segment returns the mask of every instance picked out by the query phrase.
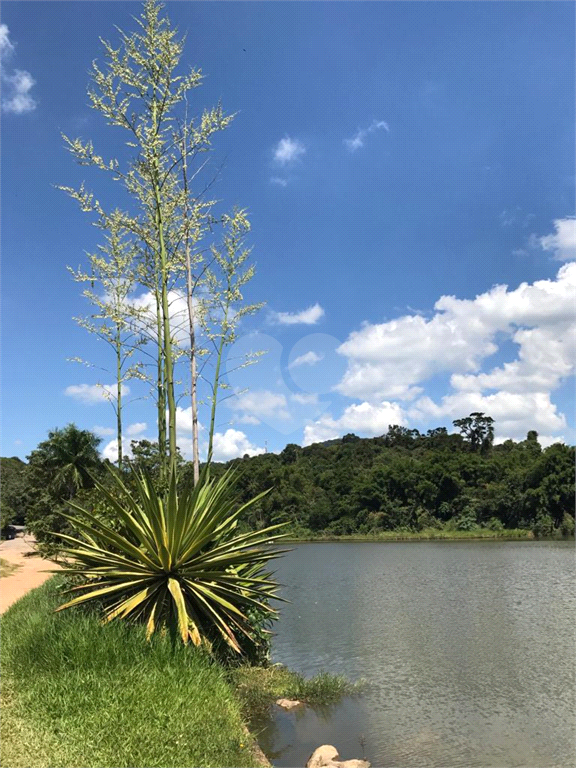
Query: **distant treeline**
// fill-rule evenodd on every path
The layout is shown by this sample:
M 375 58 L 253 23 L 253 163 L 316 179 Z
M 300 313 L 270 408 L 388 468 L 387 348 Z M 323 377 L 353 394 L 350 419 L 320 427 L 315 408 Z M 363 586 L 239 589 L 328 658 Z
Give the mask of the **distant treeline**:
M 277 522 L 289 522 L 288 530 L 296 537 L 327 535 L 372 535 L 387 531 L 410 532 L 433 530 L 458 531 L 528 529 L 538 536 L 574 535 L 575 449 L 560 442 L 543 449 L 534 430 L 522 441 L 493 445 L 493 420 L 479 412 L 453 423 L 461 431 L 450 435 L 444 427 L 424 433 L 393 425 L 383 437 L 360 438 L 352 434 L 305 448 L 289 443 L 279 454 L 269 453 L 213 465 L 213 473 L 220 476 L 228 467 L 236 467 L 239 500 L 244 503 L 263 491 L 270 490 L 240 521 L 246 528 L 261 528 Z M 66 531 L 67 501 L 74 499 L 92 509 L 103 503 L 93 491 L 93 477 L 107 483 L 108 475 L 98 453 L 99 437 L 70 425 L 54 432 L 29 455 L 27 464 L 16 458 L 1 459 L 2 483 L 2 530 L 10 523 L 26 524 L 43 543 L 54 545 L 53 532 Z M 133 442 L 133 465 L 158 475 L 159 463 L 157 445 L 148 441 Z M 193 483 L 192 465 L 181 460 L 180 481 L 184 486 Z M 114 511 L 101 507 L 101 513 L 113 521 Z M 131 483 L 130 468 L 125 469 L 126 483 Z
M 394 530 L 417 531 L 436 528 L 472 531 L 480 527 L 498 529 L 530 528 L 537 536 L 574 534 L 575 448 L 558 443 L 542 450 L 536 432 L 529 432 L 526 440 L 493 446 L 491 431 L 482 438 L 482 429 L 474 432 L 474 422 L 487 417 L 477 414 L 469 418 L 472 431 L 464 429 L 462 434 L 450 434 L 443 428 L 431 430 L 424 434 L 398 426 L 391 427 L 386 435 L 369 439 L 350 434 L 340 439 L 303 448 L 291 443 L 279 454 L 265 454 L 232 462 L 240 468 L 239 486 L 244 501 L 267 488 L 273 489 L 252 511 L 246 523 L 252 527 L 266 526 L 274 521 L 289 521 L 295 535 L 320 534 L 342 535 L 375 533 Z

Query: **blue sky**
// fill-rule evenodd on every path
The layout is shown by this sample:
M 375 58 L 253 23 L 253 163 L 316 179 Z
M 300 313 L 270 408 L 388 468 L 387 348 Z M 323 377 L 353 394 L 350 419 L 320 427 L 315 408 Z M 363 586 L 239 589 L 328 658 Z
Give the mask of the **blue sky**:
M 575 238 L 574 4 L 567 2 L 472 2 L 331 2 L 167 2 L 166 11 L 188 38 L 183 64 L 202 67 L 206 77 L 192 107 L 199 111 L 221 100 L 227 112 L 239 112 L 232 126 L 216 139 L 213 164 L 225 163 L 215 193 L 227 207 L 238 204 L 249 209 L 252 226 L 250 241 L 258 271 L 247 298 L 267 301 L 266 309 L 243 326 L 236 353 L 256 348 L 270 350 L 258 365 L 229 376 L 232 389 L 249 391 L 223 403 L 219 412 L 217 454 L 221 458 L 282 448 L 287 442 L 308 443 L 351 432 L 366 436 L 382 434 L 392 422 L 425 430 L 479 410 L 495 417 L 498 439 L 521 439 L 535 427 L 545 443 L 575 440 L 573 415 Z M 122 137 L 87 106 L 86 88 L 91 60 L 103 57 L 99 37 L 116 42 L 115 26 L 131 31 L 139 3 L 95 2 L 4 2 L 2 9 L 2 406 L 2 455 L 27 455 L 51 428 L 73 421 L 85 428 L 99 427 L 107 455 L 112 455 L 113 410 L 91 387 L 113 379 L 65 361 L 79 355 L 106 367 L 106 354 L 71 318 L 89 310 L 65 265 L 77 266 L 99 239 L 87 216 L 52 185 L 86 183 L 114 206 L 113 190 L 90 170 L 77 167 L 63 147 L 60 132 L 88 139 L 107 157 L 122 151 Z M 155 437 L 154 404 L 137 398 L 127 409 L 126 422 L 133 436 Z M 187 402 L 181 401 L 181 445 L 186 454 L 189 446 Z

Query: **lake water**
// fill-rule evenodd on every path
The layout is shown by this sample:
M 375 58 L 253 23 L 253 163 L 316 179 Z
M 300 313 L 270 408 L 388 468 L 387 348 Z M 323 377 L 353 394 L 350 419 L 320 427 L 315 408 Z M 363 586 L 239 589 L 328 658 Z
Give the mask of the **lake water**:
M 321 670 L 343 674 L 352 679 L 367 678 L 368 685 L 360 699 L 347 700 L 330 711 L 279 712 L 258 739 L 275 766 L 303 766 L 313 750 L 322 743 L 335 744 L 343 759 L 367 757 L 374 767 L 427 768 L 475 768 L 525 766 L 532 768 L 573 768 L 576 764 L 575 630 L 576 618 L 574 541 L 520 542 L 506 541 L 396 543 L 315 543 L 299 545 L 277 564 L 277 577 L 285 586 L 280 593 L 292 603 L 282 606 L 273 647 L 273 659 L 309 676 Z

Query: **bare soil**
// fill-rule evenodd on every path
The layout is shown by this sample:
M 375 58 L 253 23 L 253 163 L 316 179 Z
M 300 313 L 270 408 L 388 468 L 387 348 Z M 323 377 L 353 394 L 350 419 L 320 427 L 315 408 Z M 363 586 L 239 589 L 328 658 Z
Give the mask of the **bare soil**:
M 46 571 L 57 569 L 57 565 L 34 554 L 36 551 L 34 538 L 26 535 L 18 535 L 15 539 L 2 541 L 0 545 L 0 558 L 18 567 L 11 573 L 0 580 L 0 614 L 5 612 L 10 606 L 22 597 L 29 591 L 43 584 L 52 574 Z

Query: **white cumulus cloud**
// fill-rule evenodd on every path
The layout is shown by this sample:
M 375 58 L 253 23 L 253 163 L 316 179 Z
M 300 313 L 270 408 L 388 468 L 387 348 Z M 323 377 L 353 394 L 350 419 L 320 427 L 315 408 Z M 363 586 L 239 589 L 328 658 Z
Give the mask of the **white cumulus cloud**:
M 256 417 L 248 414 L 243 414 L 240 416 L 238 416 L 233 419 L 233 422 L 236 423 L 252 425 L 257 425 L 261 424 L 261 420 Z
M 192 428 L 192 410 L 191 406 L 184 408 L 177 406 L 176 413 L 176 418 L 177 434 L 191 434 Z
M 134 437 L 140 435 L 147 430 L 147 422 L 138 422 L 128 425 L 125 431 L 127 436 Z
M 242 415 L 236 420 L 240 420 L 244 417 L 251 417 L 243 423 L 255 423 L 252 419 L 288 419 L 290 415 L 287 409 L 287 403 L 285 395 L 281 393 L 277 393 L 267 390 L 252 390 L 242 393 L 225 401 L 227 407 Z
M 420 416 L 437 418 L 448 417 L 453 420 L 473 412 L 482 412 L 491 416 L 495 421 L 496 444 L 508 438 L 519 440 L 525 439 L 528 430 L 536 430 L 547 443 L 558 441 L 554 434 L 566 428 L 566 421 L 564 415 L 558 412 L 556 406 L 550 400 L 550 394 L 542 392 L 528 392 L 524 393 L 501 391 L 486 395 L 479 392 L 463 391 L 447 395 L 437 404 L 427 397 L 419 399 L 409 413 L 410 417 L 416 419 Z
M 259 455 L 265 452 L 264 448 L 256 446 L 250 442 L 246 435 L 241 431 L 230 428 L 223 433 L 215 433 L 213 444 L 213 456 L 214 460 L 223 462 L 246 455 L 252 456 Z
M 7 66 L 7 62 L 16 49 L 9 37 L 9 30 L 6 24 L 0 24 L 0 70 L 3 87 L 2 110 L 7 113 L 22 114 L 33 111 L 38 104 L 30 92 L 35 84 L 35 80 L 28 71 L 16 68 L 10 70 Z
M 324 414 L 317 420 L 305 426 L 304 433 L 304 445 L 330 440 L 350 432 L 364 436 L 379 436 L 386 432 L 391 424 L 406 425 L 406 417 L 401 407 L 396 403 L 384 401 L 378 404 L 364 402 L 348 406 L 340 417 L 336 419 L 329 414 Z
M 102 450 L 101 455 L 103 459 L 107 459 L 114 464 L 118 461 L 118 440 L 115 438 L 107 443 Z M 130 439 L 126 438 L 123 438 L 122 443 L 122 451 L 124 459 L 128 458 L 129 459 L 133 457 Z
M 576 284 L 576 263 L 563 265 L 555 280 L 542 280 L 531 284 L 523 283 L 513 291 L 504 285 L 499 285 L 471 300 L 461 300 L 451 296 L 443 296 L 435 304 L 436 313 L 429 319 L 416 315 L 408 315 L 380 324 L 367 323 L 358 331 L 353 332 L 337 351 L 348 358 L 348 369 L 335 390 L 348 396 L 374 401 L 385 398 L 410 400 L 422 392 L 421 384 L 436 374 L 446 372 L 453 373 L 453 384 L 471 389 L 473 382 L 457 375 L 477 374 L 483 359 L 498 351 L 497 334 L 505 334 L 520 345 L 520 356 L 511 368 L 495 371 L 491 374 L 493 386 L 503 385 L 505 378 L 523 377 L 526 381 L 515 386 L 525 387 L 530 377 L 550 376 L 552 381 L 557 380 L 553 371 L 545 371 L 546 366 L 553 368 L 563 377 L 574 369 L 568 358 L 571 353 L 571 335 L 574 325 L 574 291 Z M 480 378 L 475 386 L 482 388 L 484 382 Z
M 107 437 L 116 434 L 116 429 L 110 427 L 106 427 L 95 425 L 92 430 L 95 434 L 101 437 Z
M 325 355 L 319 354 L 313 351 L 310 351 L 295 358 L 288 366 L 289 369 L 305 365 L 314 365 L 321 361 Z
M 496 420 L 496 439 L 523 439 L 528 430 L 537 429 L 546 444 L 561 439 L 567 420 L 550 398 L 552 393 L 576 371 L 576 321 L 574 301 L 576 293 L 576 262 L 569 262 L 560 268 L 555 278 L 521 284 L 513 289 L 499 284 L 472 299 L 443 296 L 436 302 L 434 314 L 428 318 L 412 314 L 382 323 L 367 323 L 351 334 L 338 350 L 348 361 L 347 370 L 335 389 L 342 394 L 378 406 L 383 400 L 413 401 L 408 413 L 411 420 L 420 421 L 444 418 L 456 419 L 475 411 L 485 412 Z M 450 374 L 450 388 L 436 403 L 423 393 L 425 383 L 437 374 Z M 506 342 L 513 342 L 518 350 L 512 359 L 490 367 L 485 362 Z
M 306 150 L 305 146 L 299 140 L 290 138 L 289 136 L 286 136 L 280 140 L 274 151 L 274 159 L 279 165 L 284 166 L 295 161 L 305 154 Z
M 367 128 L 359 128 L 352 138 L 344 139 L 344 143 L 352 153 L 364 146 L 367 136 L 379 130 L 384 129 L 387 133 L 390 130 L 388 124 L 383 121 L 374 120 Z
M 324 316 L 325 312 L 323 308 L 317 303 L 308 308 L 299 312 L 294 313 L 286 312 L 277 312 L 272 315 L 272 320 L 277 323 L 285 325 L 304 324 L 310 325 L 315 324 Z
M 213 460 L 224 462 L 247 454 L 251 456 L 264 453 L 265 449 L 252 444 L 244 432 L 231 428 L 223 432 L 215 432 L 213 443 Z M 177 443 L 183 457 L 190 461 L 193 455 L 192 430 L 192 418 L 191 407 L 185 408 L 178 407 L 176 416 L 177 428 Z M 201 437 L 206 431 L 202 424 L 199 424 L 201 461 L 205 459 L 207 450 L 207 441 Z
M 540 238 L 533 236 L 532 240 L 537 242 L 544 250 L 552 252 L 555 259 L 562 261 L 572 260 L 576 259 L 576 218 L 572 217 L 562 219 L 558 219 L 554 221 L 555 232 Z
M 4 112 L 19 114 L 27 113 L 34 110 L 38 104 L 29 92 L 35 84 L 35 79 L 26 71 L 17 69 L 10 75 L 2 74 L 2 80 L 8 84 L 7 92 L 8 96 L 2 100 L 2 108 Z
M 8 56 L 10 54 L 14 51 L 14 46 L 9 38 L 9 30 L 6 24 L 2 23 L 0 26 L 0 57 Z
M 300 405 L 319 405 L 319 398 L 317 393 L 291 393 L 291 400 L 292 400 Z
M 169 311 L 172 334 L 177 344 L 182 347 L 189 346 L 190 339 L 189 334 L 189 321 L 187 301 L 185 294 L 180 291 L 174 290 L 168 292 Z M 150 337 L 155 338 L 156 332 L 156 304 L 154 295 L 150 290 L 130 299 L 128 303 L 135 310 L 139 311 L 139 317 L 134 324 L 143 330 Z
M 108 401 L 112 401 L 116 400 L 116 394 L 117 384 L 104 384 L 91 385 L 87 384 L 73 385 L 68 386 L 64 391 L 66 395 L 71 397 L 84 404 L 93 405 Z M 123 396 L 130 394 L 130 389 L 128 385 L 122 384 L 121 392 Z
M 548 392 L 553 390 L 565 379 L 573 373 L 576 354 L 576 331 L 574 323 L 569 321 L 561 321 L 546 326 L 533 328 L 522 328 L 513 333 L 512 340 L 519 345 L 518 358 L 493 369 L 487 373 L 471 374 L 454 374 L 451 379 L 452 386 L 456 389 L 465 391 L 504 390 L 511 392 Z

